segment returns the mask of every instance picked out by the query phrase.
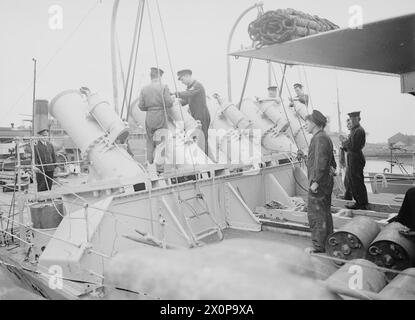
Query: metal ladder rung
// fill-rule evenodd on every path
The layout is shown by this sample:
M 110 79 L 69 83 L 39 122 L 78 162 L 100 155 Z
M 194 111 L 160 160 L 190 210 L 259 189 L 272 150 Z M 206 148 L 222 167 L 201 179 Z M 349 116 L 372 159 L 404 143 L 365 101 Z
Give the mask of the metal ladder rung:
M 212 235 L 219 232 L 217 227 L 213 227 L 208 229 L 207 229 L 200 232 L 196 234 L 195 233 L 195 238 L 198 242 L 199 241 L 204 238 L 208 236 Z
M 208 214 L 209 216 L 210 212 L 208 211 L 205 211 L 201 212 L 196 215 L 194 215 L 186 218 L 188 219 L 191 220 L 189 219 L 199 218 L 200 216 Z
M 179 200 L 181 203 L 186 202 L 190 200 L 197 199 L 203 199 L 203 196 L 200 194 L 196 194 L 196 196 L 191 197 L 183 199 L 179 199 Z

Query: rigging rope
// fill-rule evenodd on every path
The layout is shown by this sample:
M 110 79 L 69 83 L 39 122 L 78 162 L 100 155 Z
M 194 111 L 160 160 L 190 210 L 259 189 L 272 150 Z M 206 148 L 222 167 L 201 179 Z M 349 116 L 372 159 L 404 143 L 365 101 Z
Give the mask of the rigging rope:
M 157 9 L 160 22 L 162 31 L 163 37 L 165 44 L 165 48 L 166 48 L 169 65 L 170 70 L 172 75 L 173 82 L 175 87 L 175 91 L 178 92 L 178 88 L 175 74 L 174 73 L 174 69 L 172 63 L 171 56 L 167 40 L 167 35 L 165 30 L 160 8 L 158 0 L 156 0 Z M 183 119 L 183 114 L 182 117 Z
M 144 5 L 141 9 L 140 25 L 137 37 L 137 42 L 135 51 L 135 55 L 134 62 L 132 78 L 130 92 L 129 98 L 126 110 L 127 114 L 127 119 L 128 119 L 130 112 L 130 108 L 131 104 L 132 96 L 135 80 L 136 68 L 137 64 L 140 40 L 141 32 L 142 28 L 142 24 L 144 12 Z
M 134 54 L 135 53 L 137 58 L 136 46 L 137 47 L 136 43 L 139 42 L 139 28 L 141 33 L 141 22 L 140 15 L 142 18 L 142 2 L 140 2 L 137 9 L 137 13 L 136 18 L 135 27 L 133 35 L 133 42 L 131 47 L 131 51 L 130 55 L 128 68 L 127 77 L 125 88 L 123 96 L 122 106 L 120 115 L 122 117 L 125 105 L 127 102 L 127 98 L 128 88 L 130 84 L 131 69 L 132 69 Z
M 283 108 L 285 115 L 286 118 L 289 125 L 292 136 L 298 150 L 300 150 L 300 149 L 296 140 L 295 137 L 287 112 L 281 95 L 282 90 L 283 86 L 281 86 L 280 91 L 280 96 L 281 104 Z M 271 66 L 272 72 L 274 79 L 275 82 L 278 83 L 275 71 L 272 65 Z M 285 76 L 286 68 L 286 64 L 283 73 L 283 79 Z
M 311 89 L 309 85 L 308 79 L 305 67 L 303 65 L 303 71 L 305 79 L 306 85 L 308 89 L 309 101 L 310 106 L 312 111 L 314 110 L 314 106 L 312 100 Z M 307 104 L 307 108 L 308 110 L 308 106 Z
M 124 90 L 126 90 L 126 82 L 123 65 L 122 62 L 122 58 L 119 41 L 118 35 L 116 35 L 116 41 L 117 51 L 118 59 L 120 66 L 120 70 L 123 87 Z
M 296 116 L 297 119 L 302 133 L 304 137 L 304 138 L 308 148 L 309 147 L 309 143 L 305 133 L 304 130 L 304 129 L 299 117 Z M 293 99 L 288 83 L 286 75 L 284 78 L 283 76 L 283 81 L 285 81 L 281 85 L 281 86 L 282 87 L 284 86 L 284 83 L 286 87 L 290 97 L 290 101 L 291 100 Z M 282 67 L 283 66 L 279 65 L 282 72 L 286 73 L 286 65 L 285 64 L 284 71 L 282 71 Z M 282 105 L 284 106 L 282 97 L 280 97 L 281 99 Z M 282 88 L 281 88 L 281 92 L 282 90 Z M 285 111 L 285 106 L 284 109 Z M 273 69 L 273 66 L 272 67 Z M 293 137 L 294 139 L 294 136 Z

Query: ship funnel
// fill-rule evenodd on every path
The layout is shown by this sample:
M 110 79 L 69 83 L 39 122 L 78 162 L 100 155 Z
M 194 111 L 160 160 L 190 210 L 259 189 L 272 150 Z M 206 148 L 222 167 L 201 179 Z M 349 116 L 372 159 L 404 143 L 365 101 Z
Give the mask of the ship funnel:
M 91 171 L 90 180 L 100 180 L 126 178 L 132 178 L 136 177 L 142 182 L 148 174 L 133 159 L 126 151 L 114 143 L 115 139 L 123 135 L 123 130 L 120 124 L 121 119 L 115 119 L 119 116 L 107 109 L 108 105 L 94 102 L 101 101 L 97 95 L 89 97 L 83 89 L 82 93 L 78 90 L 69 90 L 61 93 L 54 98 L 50 103 L 49 110 L 53 117 L 57 119 L 62 127 L 72 139 L 82 153 L 82 157 L 91 162 Z M 90 112 L 91 108 L 91 102 L 93 106 L 93 113 Z M 98 123 L 97 119 L 101 119 L 102 122 Z

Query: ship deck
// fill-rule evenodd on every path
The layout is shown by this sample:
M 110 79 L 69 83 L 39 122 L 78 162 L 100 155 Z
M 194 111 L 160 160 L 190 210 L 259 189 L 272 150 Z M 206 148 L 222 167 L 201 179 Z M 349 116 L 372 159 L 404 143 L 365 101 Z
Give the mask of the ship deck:
M 224 230 L 224 241 L 232 239 L 250 239 L 266 243 L 270 242 L 289 245 L 301 250 L 303 250 L 311 245 L 310 234 L 306 231 L 302 231 L 279 228 L 277 225 L 262 224 L 262 232 L 252 232 L 233 229 L 228 229 Z M 36 262 L 32 261 L 26 257 L 26 250 L 19 245 L 19 240 L 15 239 L 14 243 L 4 247 L 0 247 L 0 265 L 7 266 L 10 272 L 10 266 L 14 270 L 13 273 L 18 274 L 18 278 L 23 278 L 25 283 L 28 288 L 38 288 L 37 291 L 49 292 L 46 278 L 39 275 L 36 271 Z M 309 269 L 313 269 L 318 280 L 325 280 L 336 270 L 336 266 L 330 261 L 326 259 L 317 257 L 310 257 L 312 264 Z M 18 210 L 19 202 L 15 199 L 14 217 L 12 214 L 11 205 L 13 201 L 13 192 L 0 192 L 0 206 L 3 216 L 19 222 Z M 403 199 L 403 195 L 387 194 L 371 194 L 370 192 L 369 197 L 371 203 L 379 203 L 399 207 Z M 77 176 L 79 177 L 63 178 L 59 178 L 60 185 L 54 186 L 53 194 L 58 195 L 69 184 L 72 190 L 74 184 L 82 185 L 86 180 L 86 176 Z M 30 200 L 46 198 L 52 195 L 51 193 L 47 192 L 36 195 L 34 185 L 30 185 L 28 192 L 26 194 L 26 200 Z M 75 299 L 79 297 L 67 292 L 56 292 L 54 296 L 48 296 L 48 298 L 55 299 Z M 27 206 L 25 205 L 23 211 L 23 225 L 30 225 L 30 214 Z M 217 238 L 215 234 L 203 240 L 208 245 L 217 243 Z M 14 223 L 15 230 L 19 229 L 19 223 Z M 336 207 L 340 203 L 337 200 Z M 7 228 L 3 224 L 2 228 Z M 91 297 L 85 297 L 87 300 Z

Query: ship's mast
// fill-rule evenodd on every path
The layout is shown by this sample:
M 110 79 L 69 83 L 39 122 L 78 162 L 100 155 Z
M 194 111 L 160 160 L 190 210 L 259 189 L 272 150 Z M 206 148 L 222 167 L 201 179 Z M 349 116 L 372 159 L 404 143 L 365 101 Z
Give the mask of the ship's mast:
M 339 94 L 339 90 L 338 81 L 337 72 L 335 75 L 336 83 L 337 101 L 337 108 L 338 122 L 338 126 L 339 134 L 340 134 L 344 131 L 342 131 L 341 114 L 340 103 Z
M 31 58 L 34 63 L 34 72 L 33 89 L 32 108 L 32 134 L 34 137 L 35 133 L 35 126 L 34 128 L 35 122 L 34 120 L 35 116 L 35 108 L 36 90 L 36 77 L 37 61 L 35 58 Z
M 118 11 L 119 1 L 120 0 L 116 0 L 114 1 L 113 10 L 111 24 L 111 52 L 112 68 L 113 90 L 114 107 L 117 114 L 119 114 L 118 101 L 118 91 L 117 74 L 116 51 L 116 20 Z

